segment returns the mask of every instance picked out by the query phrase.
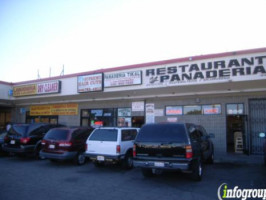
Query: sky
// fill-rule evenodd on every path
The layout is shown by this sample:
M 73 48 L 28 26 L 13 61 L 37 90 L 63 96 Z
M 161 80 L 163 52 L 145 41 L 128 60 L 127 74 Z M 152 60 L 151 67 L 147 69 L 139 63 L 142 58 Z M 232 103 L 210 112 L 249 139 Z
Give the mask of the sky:
M 120 66 L 192 56 L 266 47 L 266 27 L 265 23 L 266 17 L 266 0 L 0 0 L 0 81 L 17 82 L 38 79 L 38 73 L 40 78 L 46 78 L 50 76 L 59 76 L 64 66 L 64 75 Z

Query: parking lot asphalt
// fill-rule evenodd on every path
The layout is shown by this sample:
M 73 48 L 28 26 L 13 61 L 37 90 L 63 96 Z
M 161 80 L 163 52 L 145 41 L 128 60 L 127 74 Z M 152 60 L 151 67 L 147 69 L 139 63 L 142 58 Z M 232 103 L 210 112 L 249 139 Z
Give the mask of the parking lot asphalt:
M 118 166 L 106 166 L 97 168 L 90 162 L 82 166 L 77 166 L 70 162 L 65 162 L 53 163 L 48 160 L 35 160 L 31 158 L 23 158 L 12 156 L 14 157 L 0 157 L 0 199 L 5 200 L 13 200 L 18 199 L 22 200 L 73 199 L 113 199 L 155 199 L 202 200 L 211 200 L 218 199 L 217 190 L 221 184 L 226 183 L 230 187 L 238 186 L 239 188 L 256 189 L 266 189 L 266 167 L 261 164 L 221 163 L 216 163 L 212 165 L 204 165 L 204 173 L 202 182 L 195 182 L 189 179 L 188 175 L 176 172 L 167 172 L 151 178 L 144 178 L 141 173 L 140 169 L 125 170 Z

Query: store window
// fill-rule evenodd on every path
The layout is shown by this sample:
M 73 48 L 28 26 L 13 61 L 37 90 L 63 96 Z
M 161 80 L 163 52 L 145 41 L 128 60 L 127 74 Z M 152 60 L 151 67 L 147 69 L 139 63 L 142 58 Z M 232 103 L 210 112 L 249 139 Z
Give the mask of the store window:
M 81 126 L 102 127 L 100 126 L 113 126 L 116 124 L 115 117 L 115 109 L 84 109 L 82 110 L 81 111 Z
M 195 105 L 191 106 L 184 106 L 184 114 L 187 115 L 201 115 L 202 113 L 202 106 L 198 105 Z
M 227 115 L 243 115 L 244 113 L 244 104 L 227 104 L 226 111 L 227 109 Z
M 214 104 L 212 105 L 204 105 L 202 106 L 202 110 L 204 115 L 214 115 L 221 114 L 221 105 L 219 104 Z
M 164 111 L 166 111 L 166 115 L 168 116 L 181 115 L 183 114 L 183 110 L 182 106 L 166 106 L 166 110 Z
M 118 108 L 118 115 L 117 122 L 117 126 L 121 127 L 122 126 L 130 127 L 132 126 L 131 115 L 132 115 L 131 108 Z
M 26 113 L 26 123 L 43 123 L 58 124 L 58 116 L 30 116 L 30 112 L 28 110 Z

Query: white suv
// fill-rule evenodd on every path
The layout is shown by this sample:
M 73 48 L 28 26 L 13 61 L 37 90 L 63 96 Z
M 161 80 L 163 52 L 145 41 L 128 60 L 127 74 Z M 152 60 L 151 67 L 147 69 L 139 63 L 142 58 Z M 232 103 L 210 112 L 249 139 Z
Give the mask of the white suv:
M 132 158 L 133 156 L 133 144 L 136 136 L 140 128 L 124 127 L 103 127 L 101 128 L 97 128 L 93 131 L 89 137 L 86 142 L 86 149 L 85 156 L 90 158 L 94 163 L 96 167 L 98 167 L 106 163 L 121 163 L 123 167 L 129 169 L 133 167 L 133 162 Z

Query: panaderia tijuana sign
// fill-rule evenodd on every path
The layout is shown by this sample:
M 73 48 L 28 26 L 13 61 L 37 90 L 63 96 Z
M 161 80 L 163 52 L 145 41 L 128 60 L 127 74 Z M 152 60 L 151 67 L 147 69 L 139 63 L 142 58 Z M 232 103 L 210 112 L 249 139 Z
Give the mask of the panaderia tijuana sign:
M 216 60 L 192 61 L 185 63 L 169 64 L 165 66 L 160 66 L 144 70 L 144 74 L 143 81 L 145 87 L 152 87 L 173 86 L 180 85 L 199 84 L 216 83 L 221 82 L 225 82 L 229 80 L 234 81 L 255 80 L 266 79 L 266 54 L 262 55 L 250 56 L 239 57 L 232 57 Z

